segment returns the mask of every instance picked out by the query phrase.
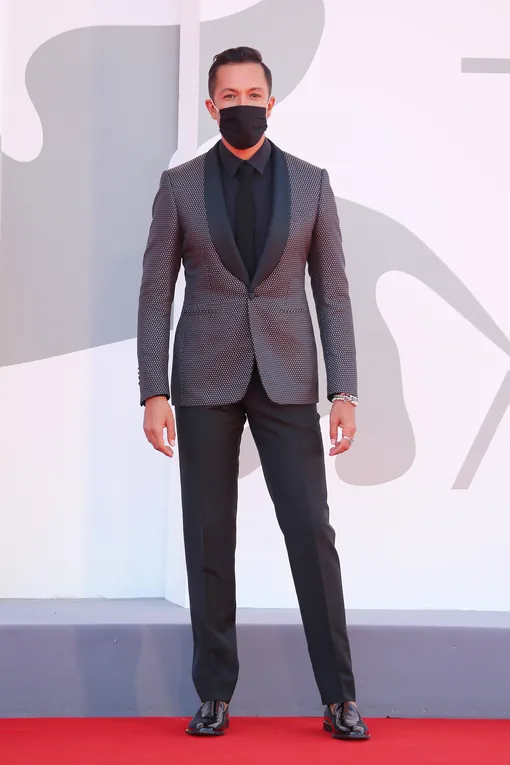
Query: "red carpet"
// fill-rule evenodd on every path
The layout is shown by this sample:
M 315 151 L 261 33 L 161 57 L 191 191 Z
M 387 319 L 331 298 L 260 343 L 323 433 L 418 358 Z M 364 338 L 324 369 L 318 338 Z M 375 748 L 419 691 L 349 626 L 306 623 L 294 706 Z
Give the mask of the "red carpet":
M 320 721 L 315 719 L 261 719 L 235 718 L 227 736 L 213 740 L 194 739 L 183 734 L 185 721 L 180 719 L 137 718 L 110 720 L 81 719 L 19 720 L 0 720 L 0 765 L 164 765 L 272 765 L 278 763 L 291 763 L 295 765 L 327 765 L 331 763 L 395 765 L 510 765 L 510 721 L 406 720 L 371 720 L 370 724 L 373 740 L 366 742 L 348 742 L 334 741 L 320 730 Z

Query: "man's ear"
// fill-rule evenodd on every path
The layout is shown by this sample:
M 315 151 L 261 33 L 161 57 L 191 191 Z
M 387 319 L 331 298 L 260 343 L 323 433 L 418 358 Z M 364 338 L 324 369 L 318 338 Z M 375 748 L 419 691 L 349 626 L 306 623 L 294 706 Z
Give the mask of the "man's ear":
M 219 112 L 214 105 L 213 101 L 210 98 L 205 101 L 205 105 L 211 116 L 215 121 L 219 121 Z
M 276 102 L 275 98 L 272 96 L 269 100 L 267 110 L 267 117 L 269 118 L 271 116 L 272 110 Z

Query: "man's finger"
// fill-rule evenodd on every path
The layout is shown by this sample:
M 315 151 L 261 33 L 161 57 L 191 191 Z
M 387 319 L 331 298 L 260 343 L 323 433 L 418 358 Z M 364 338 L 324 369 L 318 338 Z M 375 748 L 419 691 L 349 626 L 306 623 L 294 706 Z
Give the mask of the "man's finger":
M 355 433 L 356 432 L 354 427 L 347 427 L 342 430 L 342 435 L 341 439 L 333 444 L 330 450 L 329 455 L 334 456 L 341 454 L 347 451 L 351 448 Z
M 335 445 L 331 448 L 330 453 L 329 451 L 330 456 L 335 456 L 343 453 L 349 450 L 351 446 L 350 442 L 343 438 Z
M 170 447 L 165 444 L 162 431 L 157 432 L 153 432 L 151 435 L 150 441 L 154 448 L 154 449 L 159 451 L 169 457 L 173 457 L 173 451 Z
M 338 438 L 338 434 L 339 422 L 336 417 L 330 416 L 330 440 L 332 445 L 336 445 Z
M 175 422 L 173 417 L 169 417 L 166 425 L 167 433 L 167 439 L 169 443 L 172 447 L 175 446 L 176 437 L 175 426 Z

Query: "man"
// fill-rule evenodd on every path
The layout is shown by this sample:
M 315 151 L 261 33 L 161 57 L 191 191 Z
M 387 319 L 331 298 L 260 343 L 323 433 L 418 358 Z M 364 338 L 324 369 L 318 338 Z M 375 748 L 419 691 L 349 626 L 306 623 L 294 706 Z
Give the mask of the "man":
M 317 351 L 304 286 L 305 268 L 309 268 L 327 371 L 332 457 L 351 448 L 355 434 L 356 368 L 352 317 L 337 210 L 327 173 L 279 149 L 263 135 L 274 104 L 271 73 L 257 50 L 237 47 L 216 55 L 209 73 L 208 111 L 218 124 L 222 139 L 208 153 L 162 174 L 144 258 L 138 320 L 138 350 L 141 403 L 145 405 L 144 430 L 153 447 L 171 458 L 175 444 L 174 417 L 169 403 L 168 366 L 170 315 L 176 281 L 182 260 L 186 278 L 184 305 L 176 330 L 171 387 L 179 442 L 184 534 L 194 646 L 193 681 L 203 704 L 187 728 L 189 735 L 223 735 L 229 724 L 228 708 L 238 677 L 234 557 L 235 553 L 239 454 L 242 431 L 247 417 L 258 450 L 265 478 L 285 539 L 313 669 L 325 708 L 324 729 L 341 739 L 366 739 L 370 735 L 357 709 L 345 615 L 340 567 L 329 520 L 323 447 L 317 410 L 318 392 Z

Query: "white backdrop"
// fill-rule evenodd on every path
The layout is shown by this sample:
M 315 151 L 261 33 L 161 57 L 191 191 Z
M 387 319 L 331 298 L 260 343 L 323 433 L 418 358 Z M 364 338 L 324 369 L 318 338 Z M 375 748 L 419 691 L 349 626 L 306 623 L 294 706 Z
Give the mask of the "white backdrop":
M 461 58 L 510 58 L 510 7 L 505 0 L 479 1 L 325 0 L 325 27 L 317 52 L 305 76 L 272 114 L 269 135 L 281 147 L 329 170 L 336 196 L 381 213 L 410 230 L 454 272 L 504 332 L 510 333 L 509 282 L 510 74 L 462 74 Z M 0 597 L 123 597 L 171 595 L 174 600 L 186 602 L 176 470 L 144 443 L 138 401 L 134 339 L 0 368 Z M 509 358 L 423 282 L 399 271 L 387 272 L 377 284 L 377 303 L 399 349 L 405 403 L 416 439 L 416 458 L 402 477 L 377 485 L 350 485 L 339 479 L 332 462 L 327 462 L 332 520 L 337 530 L 348 608 L 365 608 L 510 610 L 508 550 L 508 456 L 510 452 L 510 414 L 506 411 L 468 490 L 453 490 L 452 485 L 509 368 Z M 24 66 L 38 45 L 66 29 L 102 24 L 135 25 L 176 24 L 180 7 L 170 2 L 85 2 L 66 2 L 7 1 L 8 48 L 2 55 L 2 147 L 7 156 L 27 163 L 37 157 L 45 137 L 35 108 L 24 88 Z M 284 548 L 259 467 L 241 479 L 237 565 L 239 606 L 292 606 L 296 601 Z M 258 3 L 202 0 L 202 20 L 222 18 Z M 392 398 L 392 390 L 380 389 L 380 407 Z M 378 433 L 383 456 L 388 433 Z M 321 420 L 327 445 L 327 417 Z M 349 264 L 349 236 L 344 243 Z

